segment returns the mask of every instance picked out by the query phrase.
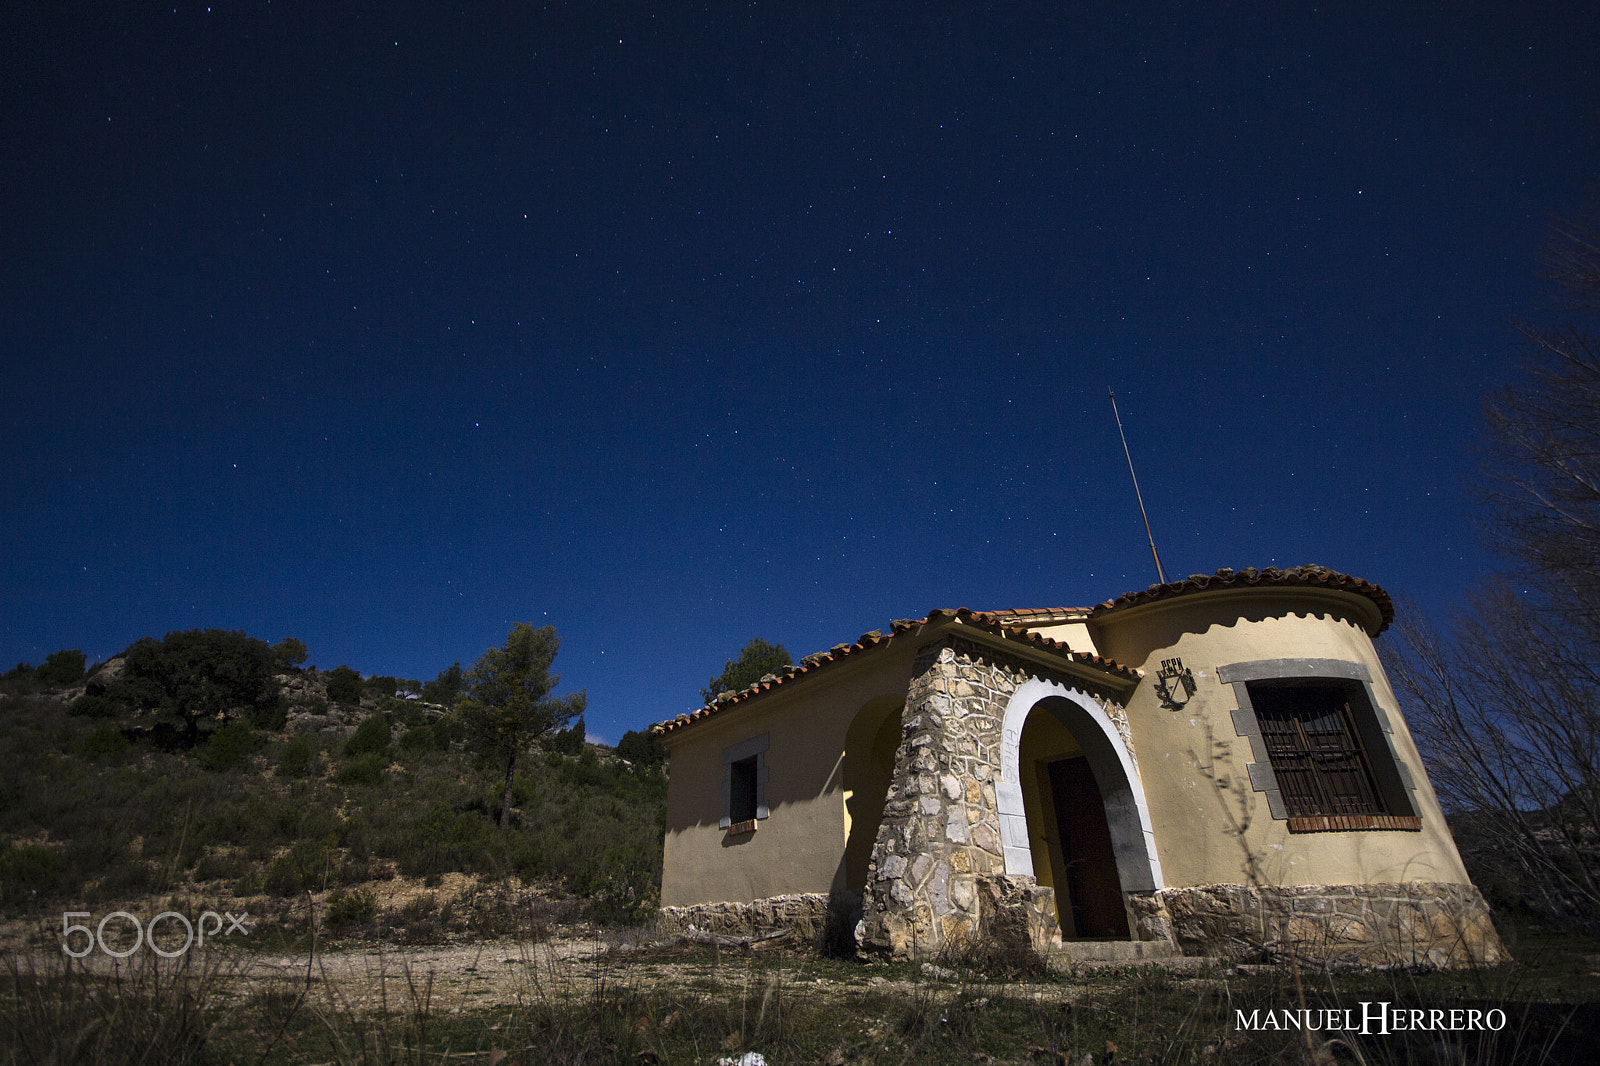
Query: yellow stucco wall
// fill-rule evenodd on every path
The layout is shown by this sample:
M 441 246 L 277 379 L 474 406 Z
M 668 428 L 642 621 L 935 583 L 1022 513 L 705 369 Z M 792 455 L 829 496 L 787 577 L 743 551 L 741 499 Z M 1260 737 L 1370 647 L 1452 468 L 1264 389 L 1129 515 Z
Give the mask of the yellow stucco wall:
M 850 826 L 846 808 L 846 741 L 859 714 L 866 709 L 871 727 L 862 729 L 869 752 L 880 739 L 883 717 L 902 707 L 915 648 L 891 645 L 859 653 L 803 685 L 781 686 L 746 705 L 737 703 L 679 735 L 668 733 L 663 739 L 671 752 L 662 894 L 662 906 L 750 900 L 791 893 L 824 893 L 846 886 L 845 848 Z M 731 836 L 718 825 L 725 813 L 723 750 L 764 733 L 768 735 L 766 801 L 770 813 L 753 834 Z M 868 780 L 864 792 L 879 777 L 887 787 L 887 769 Z
M 1467 883 L 1468 879 L 1368 632 L 1347 616 L 1362 613 L 1341 605 L 1339 596 L 1319 596 L 1306 590 L 1254 589 L 1179 597 L 1111 616 L 1092 627 L 1102 654 L 1145 669 L 1147 676 L 1127 703 L 1128 719 L 1166 882 L 1169 887 L 1259 881 L 1274 886 L 1421 881 Z M 1233 687 L 1218 680 L 1217 669 L 1227 664 L 1282 658 L 1339 660 L 1364 664 L 1372 676 L 1372 697 L 1389 713 L 1395 751 L 1412 775 L 1422 831 L 1372 830 L 1290 834 L 1285 820 L 1271 818 L 1264 793 L 1252 791 L 1246 766 L 1254 760 L 1247 739 L 1235 735 L 1231 711 L 1237 706 Z M 1194 674 L 1198 691 L 1180 711 L 1162 708 L 1153 681 L 1162 661 L 1177 656 Z
M 1126 718 L 1166 888 L 1253 882 L 1278 887 L 1418 881 L 1469 883 L 1367 629 L 1378 625 L 1370 600 L 1318 589 L 1271 587 L 1206 591 L 1098 616 L 1072 643 L 1093 637 L 1093 650 L 1147 673 L 1126 701 Z M 917 642 L 914 637 L 869 649 L 663 737 L 672 752 L 662 902 L 669 907 L 841 890 L 863 883 L 880 810 L 874 797 L 887 786 Z M 1234 730 L 1235 691 L 1217 677 L 1220 666 L 1277 659 L 1332 660 L 1363 665 L 1371 676 L 1371 698 L 1389 717 L 1395 754 L 1410 772 L 1420 833 L 1392 829 L 1290 834 L 1286 820 L 1272 818 L 1265 795 L 1252 789 L 1247 767 L 1255 760 L 1249 742 Z M 1060 879 L 1059 854 L 1052 855 L 1047 839 L 1055 830 L 1037 767 L 1076 749 L 1076 740 L 1052 715 L 1036 712 L 1025 721 L 1016 768 L 1023 794 L 1036 877 L 1047 886 Z M 767 734 L 765 801 L 770 813 L 753 834 L 731 835 L 718 826 L 726 812 L 724 750 Z M 1162 660 L 1179 657 L 1194 675 L 1198 691 L 1179 711 L 1161 706 L 1154 681 Z
M 1079 620 L 1031 627 L 1032 632 L 1066 645 L 1073 651 L 1094 654 L 1099 654 L 1086 622 Z

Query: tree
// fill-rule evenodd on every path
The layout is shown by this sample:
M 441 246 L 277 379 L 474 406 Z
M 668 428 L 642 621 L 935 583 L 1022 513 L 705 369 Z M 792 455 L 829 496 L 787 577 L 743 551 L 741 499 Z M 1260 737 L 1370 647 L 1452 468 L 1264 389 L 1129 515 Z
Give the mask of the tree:
M 359 704 L 364 688 L 362 680 L 359 673 L 344 663 L 326 673 L 325 684 L 328 698 L 334 702 L 355 705 Z
M 500 821 L 502 828 L 509 825 L 513 778 L 518 760 L 536 740 L 564 727 L 585 709 L 586 697 L 582 691 L 561 697 L 550 695 L 561 679 L 549 672 L 561 643 L 553 626 L 534 629 L 530 623 L 518 623 L 511 629 L 505 646 L 486 650 L 464 677 L 465 695 L 458 707 L 471 747 L 487 762 L 504 768 L 504 785 Z
M 84 679 L 86 656 L 82 650 L 58 650 L 50 654 L 36 672 L 37 680 L 42 684 L 53 687 L 68 687 Z
M 1569 225 L 1546 259 L 1570 317 L 1557 327 L 1521 327 L 1529 345 L 1523 379 L 1495 395 L 1485 409 L 1492 446 L 1481 494 L 1490 535 L 1515 563 L 1516 586 L 1502 580 L 1477 597 L 1442 634 L 1416 619 L 1397 626 L 1398 647 L 1384 652 L 1389 677 L 1407 702 L 1413 732 L 1430 757 L 1430 776 L 1447 810 L 1453 813 L 1463 856 L 1489 891 L 1563 923 L 1600 924 L 1600 348 L 1591 329 L 1600 308 L 1600 242 L 1592 230 Z
M 624 733 L 618 743 L 616 750 L 617 755 L 626 760 L 639 770 L 650 770 L 665 764 L 668 758 L 668 754 L 664 746 L 653 736 L 647 732 L 630 731 Z
M 421 690 L 422 699 L 427 702 L 453 708 L 464 686 L 464 672 L 460 663 L 456 662 L 448 669 L 440 672 L 434 680 L 424 683 Z
M 177 720 L 184 728 L 187 744 L 192 747 L 198 740 L 200 722 L 207 720 L 225 721 L 241 709 L 253 719 L 264 719 L 278 704 L 279 690 L 274 676 L 279 664 L 271 648 L 263 641 L 246 636 L 243 632 L 208 629 L 168 633 L 162 641 L 143 637 L 124 652 L 125 666 L 121 677 L 109 687 L 106 696 L 131 709 L 155 709 Z
M 1600 341 L 1591 330 L 1600 313 L 1600 236 L 1585 226 L 1567 225 L 1547 253 L 1548 273 L 1569 316 L 1556 326 L 1523 325 L 1520 330 L 1529 343 L 1523 382 L 1502 389 L 1487 407 L 1492 456 L 1483 493 L 1491 518 L 1490 531 L 1498 545 L 1521 564 L 1521 575 L 1539 587 L 1548 607 L 1587 631 L 1591 640 L 1600 641 Z
M 578 756 L 585 750 L 587 733 L 584 718 L 580 715 L 567 729 L 554 731 L 548 737 L 544 745 L 546 751 L 566 756 Z
M 703 701 L 708 704 L 723 692 L 737 692 L 755 683 L 768 674 L 775 674 L 783 667 L 792 665 L 792 659 L 782 645 L 771 644 L 760 638 L 754 638 L 744 647 L 737 662 L 728 660 L 720 674 L 711 678 L 706 688 L 700 691 Z
M 1428 755 L 1429 776 L 1444 808 L 1453 815 L 1455 835 L 1476 882 L 1500 903 L 1526 907 L 1545 919 L 1593 924 L 1600 918 L 1600 681 L 1593 662 L 1594 645 L 1567 624 L 1560 614 L 1500 581 L 1478 596 L 1442 635 L 1412 613 L 1395 628 L 1401 647 L 1385 649 L 1385 670 L 1406 704 L 1413 735 Z
M 305 644 L 296 638 L 286 637 L 271 647 L 281 667 L 286 670 L 294 669 L 304 663 L 308 657 L 309 653 Z

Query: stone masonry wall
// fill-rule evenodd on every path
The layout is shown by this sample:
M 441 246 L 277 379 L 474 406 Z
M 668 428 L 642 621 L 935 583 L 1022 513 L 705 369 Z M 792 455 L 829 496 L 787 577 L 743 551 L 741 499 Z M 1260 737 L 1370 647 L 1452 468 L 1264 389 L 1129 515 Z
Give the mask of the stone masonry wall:
M 1001 772 L 1001 733 L 1005 706 L 1020 684 L 1042 672 L 953 636 L 922 649 L 915 662 L 902 719 L 902 738 L 869 871 L 858 938 L 863 947 L 898 955 L 928 955 L 961 940 L 985 935 L 985 911 L 979 880 L 1005 875 L 995 791 Z
M 1327 965 L 1419 965 L 1442 967 L 1494 964 L 1509 958 L 1492 925 L 1487 904 L 1471 884 L 1420 883 L 1275 887 L 1232 884 L 1173 889 L 1129 896 L 1129 905 L 1141 922 L 1167 923 L 1184 954 L 1261 961 L 1295 959 Z
M 724 902 L 661 908 L 658 926 L 663 933 L 678 934 L 691 931 L 723 937 L 736 938 L 763 936 L 781 929 L 791 930 L 797 943 L 807 944 L 820 941 L 827 931 L 831 911 L 842 904 L 825 893 L 805 893 L 771 897 L 748 902 Z M 848 900 L 841 903 L 848 908 Z

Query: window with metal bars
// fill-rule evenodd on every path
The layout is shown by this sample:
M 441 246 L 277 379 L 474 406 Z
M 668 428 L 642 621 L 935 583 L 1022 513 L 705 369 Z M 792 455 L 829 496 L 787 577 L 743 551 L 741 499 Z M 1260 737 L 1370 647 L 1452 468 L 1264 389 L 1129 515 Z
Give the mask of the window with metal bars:
M 1349 685 L 1301 680 L 1295 683 L 1250 683 L 1249 694 L 1286 811 L 1291 819 L 1323 816 L 1388 814 L 1354 719 Z

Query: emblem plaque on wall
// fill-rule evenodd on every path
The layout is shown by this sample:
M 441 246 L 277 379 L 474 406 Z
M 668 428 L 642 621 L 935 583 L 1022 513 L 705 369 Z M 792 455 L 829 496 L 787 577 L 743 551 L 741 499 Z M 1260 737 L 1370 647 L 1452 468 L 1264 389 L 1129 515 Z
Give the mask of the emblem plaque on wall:
M 1170 710 L 1180 710 L 1195 694 L 1197 687 L 1192 671 L 1183 665 L 1181 658 L 1163 660 L 1157 675 L 1156 690 L 1162 706 Z

